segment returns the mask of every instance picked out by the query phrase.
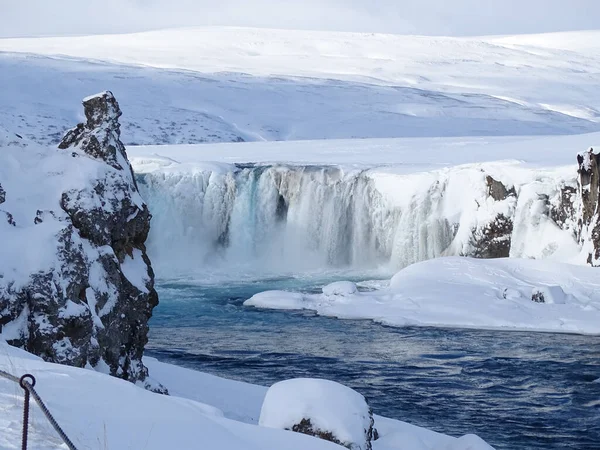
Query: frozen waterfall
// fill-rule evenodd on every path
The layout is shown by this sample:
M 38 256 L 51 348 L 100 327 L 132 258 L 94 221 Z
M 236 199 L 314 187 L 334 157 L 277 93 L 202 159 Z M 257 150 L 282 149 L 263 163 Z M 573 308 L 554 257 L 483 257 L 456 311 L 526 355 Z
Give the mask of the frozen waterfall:
M 141 191 L 153 214 L 148 250 L 160 275 L 218 268 L 245 266 L 257 272 L 276 273 L 337 268 L 369 269 L 382 268 L 393 271 L 415 262 L 443 255 L 469 254 L 474 232 L 481 228 L 500 213 L 520 221 L 514 227 L 523 236 L 535 235 L 540 219 L 525 214 L 515 197 L 496 202 L 488 194 L 484 170 L 476 165 L 462 166 L 430 172 L 404 175 L 380 169 L 344 169 L 335 166 L 231 165 L 225 169 L 159 170 L 137 175 Z M 543 226 L 558 238 L 542 243 L 549 249 L 532 248 L 534 252 L 550 256 L 558 244 L 571 250 L 575 243 L 569 230 L 563 230 L 545 220 Z M 543 186 L 545 198 L 557 197 L 560 181 L 551 178 Z M 536 195 L 534 182 L 528 189 L 527 202 Z M 520 249 L 536 247 L 532 243 Z

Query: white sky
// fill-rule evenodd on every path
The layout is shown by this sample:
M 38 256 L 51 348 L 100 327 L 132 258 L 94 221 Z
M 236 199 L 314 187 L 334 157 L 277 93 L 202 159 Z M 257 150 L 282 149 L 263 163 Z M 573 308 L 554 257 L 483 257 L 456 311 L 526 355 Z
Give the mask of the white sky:
M 177 26 L 210 25 L 225 25 L 301 29 L 446 35 L 512 34 L 594 29 L 600 27 L 600 0 L 0 0 L 0 37 L 42 35 L 87 34 L 136 31 Z

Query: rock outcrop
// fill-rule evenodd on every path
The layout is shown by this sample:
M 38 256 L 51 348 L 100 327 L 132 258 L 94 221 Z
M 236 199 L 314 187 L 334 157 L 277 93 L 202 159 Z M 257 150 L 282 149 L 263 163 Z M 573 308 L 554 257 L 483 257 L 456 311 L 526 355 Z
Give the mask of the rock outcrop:
M 578 169 L 577 212 L 576 212 L 578 223 L 578 238 L 583 250 L 587 255 L 587 263 L 593 266 L 600 266 L 600 209 L 599 205 L 600 191 L 600 154 L 595 154 L 591 147 L 587 152 L 577 155 Z
M 35 194 L 21 196 L 26 207 L 7 202 L 3 204 L 7 212 L 16 211 L 14 232 L 0 228 L 0 236 L 9 239 L 28 239 L 43 242 L 44 246 L 31 249 L 41 261 L 36 268 L 19 264 L 19 249 L 0 255 L 0 267 L 6 269 L 0 280 L 0 332 L 9 343 L 19 346 L 50 361 L 82 367 L 90 366 L 126 380 L 143 383 L 146 387 L 161 390 L 161 386 L 150 386 L 142 359 L 144 347 L 147 342 L 148 322 L 159 299 L 154 288 L 154 275 L 144 244 L 149 231 L 151 214 L 140 196 L 123 144 L 120 140 L 119 118 L 121 111 L 112 93 L 105 92 L 85 99 L 83 104 L 87 121 L 68 132 L 59 146 L 59 154 L 54 150 L 19 150 L 23 152 L 39 152 L 39 158 L 53 170 L 37 176 L 48 178 L 29 181 L 49 185 L 38 187 Z M 0 196 L 9 198 L 20 184 L 14 183 Z M 22 242 L 23 253 L 28 252 L 28 242 Z M 25 159 L 26 153 L 17 156 Z
M 471 242 L 471 250 L 468 255 L 479 258 L 497 258 L 508 257 L 510 253 L 511 243 L 511 238 L 513 231 L 513 220 L 511 216 L 503 212 L 499 212 L 489 221 L 479 228 L 473 230 L 473 236 Z M 487 194 L 493 202 L 505 202 L 507 206 L 506 210 L 511 214 L 513 213 L 516 205 L 517 195 L 514 187 L 507 188 L 504 184 L 488 175 L 486 175 Z

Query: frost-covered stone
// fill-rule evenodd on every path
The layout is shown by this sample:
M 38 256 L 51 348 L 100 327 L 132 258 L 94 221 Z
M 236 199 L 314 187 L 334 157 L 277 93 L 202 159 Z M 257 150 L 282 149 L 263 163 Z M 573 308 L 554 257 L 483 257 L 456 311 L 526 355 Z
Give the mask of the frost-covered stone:
M 147 341 L 148 323 L 158 299 L 154 286 L 154 275 L 144 244 L 149 231 L 151 216 L 139 193 L 123 144 L 119 141 L 119 105 L 109 91 L 84 100 L 87 122 L 68 132 L 59 147 L 65 152 L 31 146 L 17 151 L 4 148 L 9 157 L 19 161 L 21 172 L 18 177 L 9 171 L 2 172 L 0 162 L 0 178 L 12 194 L 1 206 L 9 214 L 14 212 L 13 226 L 8 228 L 0 223 L 0 236 L 5 250 L 0 256 L 0 309 L 0 337 L 50 361 L 82 367 L 88 365 L 130 381 L 146 383 L 147 370 L 142 363 L 143 350 Z
M 322 289 L 323 294 L 327 296 L 345 296 L 355 294 L 358 290 L 356 284 L 352 282 L 348 281 L 338 281 L 325 286 Z
M 336 443 L 352 450 L 372 450 L 372 442 L 376 437 L 373 415 L 364 397 L 356 391 L 333 381 L 318 379 L 305 379 L 288 380 L 274 384 L 268 390 L 264 400 L 259 421 L 259 425 L 266 427 L 290 430 L 314 436 Z

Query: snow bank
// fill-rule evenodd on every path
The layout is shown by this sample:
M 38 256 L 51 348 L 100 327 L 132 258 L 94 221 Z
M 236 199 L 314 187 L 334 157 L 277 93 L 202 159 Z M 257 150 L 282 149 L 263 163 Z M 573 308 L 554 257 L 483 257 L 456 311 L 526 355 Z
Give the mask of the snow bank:
M 143 359 L 153 375 L 174 395 L 168 396 L 153 393 L 127 382 L 98 372 L 44 362 L 39 358 L 0 341 L 0 369 L 16 375 L 31 373 L 37 378 L 36 388 L 58 422 L 78 448 L 108 448 L 115 450 L 138 448 L 161 450 L 168 448 L 191 449 L 200 445 L 219 450 L 268 450 L 275 449 L 298 450 L 333 450 L 341 448 L 331 443 L 302 434 L 256 426 L 261 406 L 267 392 L 266 388 L 228 380 L 159 362 L 151 358 Z M 0 377 L 0 450 L 14 449 L 21 442 L 22 390 L 10 381 Z M 376 416 L 375 420 L 382 436 L 402 431 L 428 445 L 410 450 L 443 450 L 447 446 L 460 440 L 401 422 Z M 29 445 L 37 450 L 56 450 L 65 447 L 43 416 L 37 405 L 32 403 Z M 374 450 L 399 450 L 404 448 L 399 441 L 395 446 L 378 446 L 375 441 Z M 469 446 L 459 446 L 452 449 L 471 450 Z
M 272 385 L 267 392 L 261 411 L 259 425 L 271 428 L 291 430 L 318 435 L 331 434 L 330 440 L 334 440 L 346 447 L 356 450 L 364 450 L 371 449 L 373 418 L 369 407 L 364 397 L 360 394 L 347 387 L 329 380 L 303 378 L 283 381 Z
M 389 288 L 368 292 L 359 292 L 341 297 L 318 294 L 277 293 L 269 292 L 257 294 L 245 302 L 247 306 L 280 309 L 280 304 L 287 308 L 314 310 L 321 315 L 350 319 L 370 319 L 390 326 L 438 326 L 514 330 L 545 331 L 590 334 L 600 334 L 600 282 L 595 268 L 546 261 L 519 259 L 480 260 L 471 258 L 447 257 L 414 264 L 397 273 L 391 280 Z M 534 301 L 532 294 L 541 292 L 545 302 Z
M 327 296 L 343 296 L 355 294 L 357 292 L 357 288 L 356 284 L 351 282 L 345 281 L 338 281 L 340 282 L 335 282 L 323 287 L 322 289 L 322 293 Z

